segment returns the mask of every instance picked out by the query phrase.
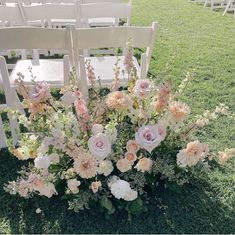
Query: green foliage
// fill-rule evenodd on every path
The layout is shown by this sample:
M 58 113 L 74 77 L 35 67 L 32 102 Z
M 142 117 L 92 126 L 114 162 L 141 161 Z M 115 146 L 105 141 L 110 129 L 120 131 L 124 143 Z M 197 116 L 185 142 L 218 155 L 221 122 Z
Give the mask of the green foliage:
M 24 163 L 15 159 L 5 150 L 1 150 L 0 155 L 0 233 L 235 233 L 235 215 L 234 211 L 235 197 L 234 189 L 235 161 L 231 160 L 225 167 L 221 167 L 207 176 L 203 174 L 200 180 L 196 180 L 193 185 L 184 185 L 179 192 L 175 183 L 169 183 L 166 188 L 156 187 L 159 199 L 151 198 L 148 208 L 148 214 L 134 217 L 131 224 L 126 222 L 126 217 L 120 213 L 107 222 L 99 212 L 88 211 L 84 213 L 75 214 L 67 210 L 67 205 L 56 198 L 52 199 L 38 198 L 29 201 L 11 196 L 2 190 L 3 183 L 16 178 L 16 173 Z M 234 20 L 231 14 L 221 17 L 222 12 L 213 12 L 209 9 L 183 0 L 133 0 L 133 10 L 132 25 L 149 25 L 155 20 L 160 23 L 157 39 L 150 68 L 150 74 L 158 80 L 171 80 L 174 88 L 182 81 L 184 72 L 193 71 L 194 76 L 191 87 L 185 91 L 184 99 L 192 108 L 192 112 L 200 115 L 206 109 L 212 109 L 220 102 L 224 102 L 235 112 L 235 88 L 234 84 L 235 64 L 235 41 Z M 197 133 L 200 139 L 209 143 L 213 150 L 222 150 L 225 146 L 234 147 L 235 117 L 229 119 L 223 118 L 218 122 L 213 123 L 204 130 Z M 80 201 L 74 198 L 73 205 L 81 204 L 78 208 L 84 207 L 86 197 Z M 172 174 L 171 162 L 169 167 L 164 166 L 166 176 L 170 178 Z M 158 162 L 155 172 L 163 172 L 160 168 L 162 163 Z M 39 207 L 43 210 L 42 214 L 35 214 L 35 210 Z M 4 102 L 5 97 L 1 96 L 0 101 Z M 6 127 L 7 131 L 9 137 L 9 127 Z M 140 55 L 142 51 L 135 52 Z

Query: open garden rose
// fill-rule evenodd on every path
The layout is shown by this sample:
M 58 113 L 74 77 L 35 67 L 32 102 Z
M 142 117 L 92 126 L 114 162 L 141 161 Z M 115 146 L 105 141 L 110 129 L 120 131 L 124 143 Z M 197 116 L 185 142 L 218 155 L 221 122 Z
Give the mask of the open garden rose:
M 154 149 L 164 140 L 165 136 L 165 134 L 162 134 L 162 128 L 158 125 L 146 125 L 148 126 L 143 126 L 139 128 L 139 129 L 135 134 L 135 139 L 138 144 L 143 148 L 147 150 L 147 151 L 151 153 L 153 149 Z
M 89 150 L 96 158 L 97 160 L 101 161 L 105 159 L 111 152 L 111 142 L 109 136 L 106 135 L 101 133 L 96 134 L 98 135 L 93 136 L 88 140 L 88 144 Z

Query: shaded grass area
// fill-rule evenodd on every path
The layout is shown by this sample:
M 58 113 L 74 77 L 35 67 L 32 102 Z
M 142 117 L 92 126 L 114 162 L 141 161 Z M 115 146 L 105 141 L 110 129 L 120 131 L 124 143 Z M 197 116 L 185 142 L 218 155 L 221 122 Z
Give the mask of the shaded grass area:
M 131 223 L 127 221 L 127 215 L 121 213 L 106 219 L 103 215 L 91 210 L 76 214 L 71 211 L 67 210 L 67 203 L 56 197 L 52 199 L 38 198 L 27 200 L 10 196 L 2 190 L 3 184 L 10 180 L 14 180 L 17 172 L 22 164 L 3 149 L 0 153 L 0 233 L 235 233 L 235 159 L 231 160 L 224 168 L 216 169 L 208 178 L 202 179 L 185 186 L 180 191 L 173 191 L 169 188 L 159 188 L 159 193 L 151 201 L 148 212 L 133 218 Z M 132 25 L 150 25 L 152 21 L 158 21 L 160 26 L 151 64 L 150 72 L 158 81 L 170 80 L 175 88 L 184 77 L 185 73 L 190 71 L 193 75 L 193 79 L 183 98 L 192 108 L 192 114 L 200 114 L 206 109 L 213 109 L 218 103 L 222 102 L 230 106 L 231 110 L 235 111 L 235 21 L 230 14 L 222 18 L 221 14 L 191 3 L 185 0 L 133 0 L 133 12 Z M 198 134 L 200 140 L 208 142 L 212 151 L 221 150 L 227 146 L 235 147 L 235 117 L 229 119 L 223 118 L 209 126 Z M 42 214 L 36 214 L 35 210 L 39 207 L 43 210 Z

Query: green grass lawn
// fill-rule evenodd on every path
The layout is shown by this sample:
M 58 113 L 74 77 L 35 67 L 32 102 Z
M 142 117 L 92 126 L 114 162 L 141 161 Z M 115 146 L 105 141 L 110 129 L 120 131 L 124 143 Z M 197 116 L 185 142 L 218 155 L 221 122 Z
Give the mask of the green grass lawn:
M 10 180 L 14 180 L 17 172 L 22 164 L 13 157 L 5 150 L 1 150 L 0 155 L 0 233 L 235 233 L 235 158 L 228 163 L 224 168 L 217 169 L 209 177 L 189 185 L 184 186 L 180 192 L 176 192 L 169 189 L 162 189 L 151 202 L 148 212 L 133 218 L 132 222 L 127 222 L 125 214 L 118 214 L 106 220 L 103 215 L 91 210 L 77 214 L 67 209 L 67 203 L 56 197 L 52 199 L 38 198 L 27 200 L 11 196 L 3 191 L 3 184 Z M 193 79 L 183 98 L 191 106 L 193 114 L 200 114 L 206 109 L 213 109 L 217 103 L 226 103 L 235 113 L 235 20 L 230 14 L 223 17 L 221 12 L 213 12 L 208 8 L 204 8 L 200 5 L 196 5 L 185 0 L 133 0 L 133 10 L 132 25 L 150 25 L 152 21 L 158 21 L 160 25 L 151 65 L 150 72 L 157 80 L 171 80 L 175 88 L 184 77 L 185 73 L 190 71 L 193 75 Z M 212 124 L 198 134 L 198 138 L 209 143 L 211 150 L 221 150 L 226 147 L 235 147 L 235 117 L 229 119 L 223 118 Z M 43 210 L 42 214 L 36 214 L 35 210 L 39 207 Z

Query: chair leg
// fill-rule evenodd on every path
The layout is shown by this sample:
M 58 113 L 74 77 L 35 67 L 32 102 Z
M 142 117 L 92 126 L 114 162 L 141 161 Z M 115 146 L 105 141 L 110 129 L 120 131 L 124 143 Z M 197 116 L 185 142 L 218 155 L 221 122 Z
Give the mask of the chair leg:
M 0 149 L 6 147 L 7 147 L 6 137 L 5 134 L 2 121 L 1 116 L 0 114 Z

